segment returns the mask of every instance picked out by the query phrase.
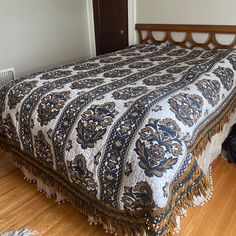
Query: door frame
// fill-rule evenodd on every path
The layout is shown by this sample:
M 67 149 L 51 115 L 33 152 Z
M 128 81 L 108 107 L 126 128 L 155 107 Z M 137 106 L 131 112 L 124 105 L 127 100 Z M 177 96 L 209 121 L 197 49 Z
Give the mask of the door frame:
M 95 34 L 94 23 L 93 4 L 93 0 L 87 0 L 87 15 L 89 40 L 90 56 L 92 57 L 96 56 L 96 45 Z M 137 39 L 135 31 L 136 15 L 136 0 L 128 0 L 128 39 L 129 45 L 135 44 Z

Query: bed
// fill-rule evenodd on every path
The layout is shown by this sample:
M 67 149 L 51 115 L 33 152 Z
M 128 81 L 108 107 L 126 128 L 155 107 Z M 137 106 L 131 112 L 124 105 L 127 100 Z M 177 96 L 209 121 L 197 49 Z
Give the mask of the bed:
M 187 207 L 203 204 L 209 200 L 212 194 L 212 182 L 210 170 L 211 162 L 221 153 L 221 144 L 236 121 L 235 111 L 236 107 L 236 52 L 233 48 L 236 44 L 236 39 L 228 45 L 221 45 L 216 38 L 216 33 L 236 34 L 236 26 L 168 25 L 146 24 L 137 24 L 136 28 L 138 32 L 140 44 L 131 46 L 126 49 L 87 60 L 28 75 L 5 84 L 0 90 L 0 136 L 2 155 L 8 153 L 17 167 L 21 169 L 27 180 L 36 182 L 39 190 L 44 192 L 48 197 L 55 196 L 57 202 L 70 201 L 78 210 L 87 215 L 90 223 L 102 224 L 106 232 L 122 235 L 144 236 L 171 235 L 179 229 L 180 217 L 185 215 Z M 209 40 L 204 43 L 195 43 L 191 33 L 210 32 Z M 185 39 L 177 43 L 173 38 L 171 32 L 187 32 Z M 165 39 L 159 40 L 155 38 L 153 31 L 166 31 Z

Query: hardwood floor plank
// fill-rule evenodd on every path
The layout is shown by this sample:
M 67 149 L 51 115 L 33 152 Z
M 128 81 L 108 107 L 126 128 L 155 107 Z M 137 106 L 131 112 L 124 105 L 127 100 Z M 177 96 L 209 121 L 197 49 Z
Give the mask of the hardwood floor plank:
M 88 226 L 87 217 L 81 214 L 77 211 L 68 203 L 60 205 L 56 204 L 53 199 L 47 199 L 43 194 L 38 192 L 35 184 L 31 184 L 25 181 L 21 173 L 6 159 L 0 157 L 0 171 L 5 174 L 0 176 L 0 232 L 24 226 L 37 231 L 39 236 L 104 236 L 105 232 L 101 226 Z M 212 199 L 202 207 L 189 208 L 187 216 L 181 220 L 181 231 L 180 236 L 232 236 L 236 235 L 236 167 L 231 165 L 222 159 L 217 159 L 213 166 L 214 192 Z

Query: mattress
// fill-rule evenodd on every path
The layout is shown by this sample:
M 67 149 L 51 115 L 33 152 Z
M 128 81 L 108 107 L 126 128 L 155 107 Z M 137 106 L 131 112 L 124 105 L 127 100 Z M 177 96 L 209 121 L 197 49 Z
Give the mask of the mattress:
M 187 207 L 198 203 L 201 204 L 208 200 L 211 194 L 211 182 L 208 170 L 211 163 L 220 151 L 220 143 L 229 131 L 231 123 L 235 122 L 235 87 L 236 53 L 234 49 L 207 51 L 198 49 L 190 50 L 167 44 L 149 45 L 133 45 L 123 50 L 90 59 L 86 61 L 65 65 L 53 69 L 32 74 L 7 83 L 0 90 L 0 129 L 2 146 L 11 152 L 14 162 L 23 170 L 29 179 L 37 179 L 38 184 L 48 188 L 48 192 L 60 194 L 62 199 L 68 199 L 82 212 L 86 214 L 92 222 L 101 223 L 108 232 L 120 235 L 171 235 L 178 227 L 178 217 L 184 215 Z M 217 149 L 209 158 L 205 148 L 218 140 Z M 220 138 L 214 139 L 218 133 Z

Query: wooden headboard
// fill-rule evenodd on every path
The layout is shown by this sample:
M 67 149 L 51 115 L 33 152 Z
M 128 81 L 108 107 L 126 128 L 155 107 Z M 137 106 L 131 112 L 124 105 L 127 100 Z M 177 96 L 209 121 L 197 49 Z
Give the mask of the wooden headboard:
M 203 48 L 209 50 L 224 48 L 232 48 L 236 47 L 236 25 L 191 25 L 185 24 L 187 25 L 179 24 L 136 24 L 136 30 L 138 31 L 139 39 L 139 43 L 160 43 L 167 42 L 178 45 L 185 48 L 190 48 L 198 47 Z M 216 34 L 230 34 L 235 36 L 233 42 L 227 45 L 219 43 L 216 38 Z M 202 43 L 196 42 L 193 38 L 193 33 L 208 33 L 209 37 L 206 42 Z M 177 41 L 172 37 L 172 33 L 176 32 L 186 33 L 185 38 L 181 41 Z M 165 32 L 165 36 L 163 40 L 158 40 L 153 36 L 153 32 Z M 144 36 L 143 32 L 147 32 L 145 36 Z

